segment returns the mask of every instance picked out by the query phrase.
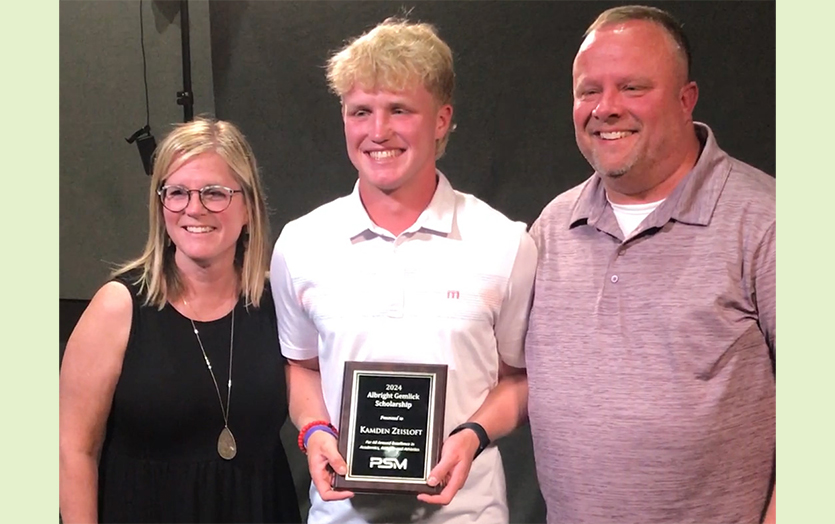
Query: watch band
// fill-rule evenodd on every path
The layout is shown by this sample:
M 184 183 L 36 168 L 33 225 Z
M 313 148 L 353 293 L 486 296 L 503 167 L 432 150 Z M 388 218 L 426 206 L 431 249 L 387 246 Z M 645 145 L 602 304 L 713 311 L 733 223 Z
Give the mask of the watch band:
M 461 424 L 451 431 L 449 437 L 465 429 L 471 429 L 477 436 L 479 440 L 479 445 L 473 458 L 475 459 L 491 442 L 486 431 L 479 423 L 473 422 L 466 422 Z

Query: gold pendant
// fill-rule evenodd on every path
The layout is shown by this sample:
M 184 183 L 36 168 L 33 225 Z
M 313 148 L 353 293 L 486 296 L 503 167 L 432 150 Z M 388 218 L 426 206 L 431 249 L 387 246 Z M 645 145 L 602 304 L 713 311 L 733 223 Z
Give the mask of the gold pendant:
M 236 456 L 237 450 L 236 442 L 233 435 L 228 427 L 224 427 L 219 436 L 217 446 L 217 450 L 219 454 L 223 459 L 230 460 Z

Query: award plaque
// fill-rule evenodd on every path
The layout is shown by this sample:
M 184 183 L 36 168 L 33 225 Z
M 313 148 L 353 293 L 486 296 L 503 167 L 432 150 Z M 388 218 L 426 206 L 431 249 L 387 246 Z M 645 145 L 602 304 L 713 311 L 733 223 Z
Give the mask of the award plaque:
M 348 470 L 346 476 L 334 475 L 333 489 L 370 493 L 440 493 L 441 486 L 428 487 L 429 473 L 439 460 L 443 429 L 447 374 L 447 365 L 435 365 L 349 361 L 345 363 L 338 447 L 347 464 Z

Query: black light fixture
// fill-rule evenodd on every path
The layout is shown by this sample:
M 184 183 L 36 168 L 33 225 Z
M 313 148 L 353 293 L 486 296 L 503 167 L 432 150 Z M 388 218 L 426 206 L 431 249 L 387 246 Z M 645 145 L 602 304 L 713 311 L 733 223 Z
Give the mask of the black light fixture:
M 139 0 L 139 7 L 140 31 L 140 44 L 142 53 L 143 73 L 143 79 L 145 92 L 146 114 L 146 125 L 133 133 L 130 137 L 125 139 L 129 144 L 136 143 L 138 148 L 145 172 L 148 176 L 152 174 L 153 160 L 153 155 L 156 148 L 156 141 L 151 133 L 149 113 L 149 105 L 146 56 L 144 42 L 143 0 Z
M 147 175 L 152 175 L 153 157 L 156 147 L 156 142 L 151 132 L 150 126 L 147 125 L 138 130 L 130 137 L 125 139 L 129 144 L 136 142 L 145 171 Z
M 146 125 L 135 132 L 130 137 L 125 139 L 129 144 L 136 143 L 138 148 L 146 175 L 151 175 L 153 167 L 153 157 L 156 147 L 156 142 L 150 127 L 146 56 L 145 52 L 144 37 L 143 1 L 139 1 L 140 18 L 140 39 L 143 63 L 143 78 L 145 90 L 146 112 Z M 183 77 L 183 90 L 177 92 L 177 104 L 184 107 L 184 122 L 192 121 L 193 117 L 193 98 L 191 76 L 189 23 L 188 0 L 180 0 L 180 16 Z

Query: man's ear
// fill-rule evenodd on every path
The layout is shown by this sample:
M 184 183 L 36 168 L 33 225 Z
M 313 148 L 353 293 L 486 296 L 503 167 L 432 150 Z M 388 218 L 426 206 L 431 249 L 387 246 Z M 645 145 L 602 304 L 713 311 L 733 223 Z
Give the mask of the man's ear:
M 692 115 L 698 99 L 698 87 L 695 81 L 691 81 L 681 88 L 680 99 L 683 113 L 690 119 L 692 119 Z
M 452 120 L 453 110 L 452 106 L 449 104 L 444 104 L 438 109 L 436 122 L 435 135 L 435 139 L 438 140 L 442 139 L 449 132 Z

